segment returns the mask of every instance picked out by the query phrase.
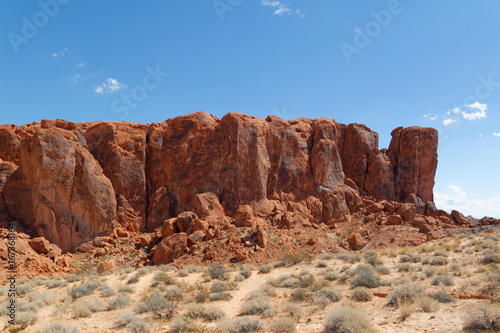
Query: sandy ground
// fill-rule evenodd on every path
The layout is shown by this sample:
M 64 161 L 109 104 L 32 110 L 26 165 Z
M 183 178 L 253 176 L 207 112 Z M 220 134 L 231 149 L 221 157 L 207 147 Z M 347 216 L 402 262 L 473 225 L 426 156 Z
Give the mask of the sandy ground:
M 370 302 L 356 303 L 358 308 L 366 313 L 375 329 L 379 332 L 442 332 L 462 329 L 465 308 L 483 301 L 475 299 L 469 295 L 476 295 L 487 271 L 479 262 L 483 256 L 481 245 L 470 245 L 475 239 L 482 241 L 483 235 L 468 238 L 434 241 L 424 246 L 434 249 L 450 248 L 451 251 L 445 251 L 448 256 L 449 264 L 445 266 L 435 266 L 419 263 L 411 263 L 412 268 L 411 272 L 398 272 L 401 252 L 419 253 L 418 248 L 396 249 L 379 253 L 384 265 L 391 269 L 390 275 L 381 275 L 382 280 L 393 283 L 401 277 L 405 277 L 425 287 L 427 295 L 443 289 L 457 297 L 461 295 L 467 299 L 458 299 L 450 303 L 441 303 L 436 311 L 427 314 L 416 306 L 407 320 L 400 319 L 399 310 L 393 307 L 388 306 L 386 296 L 394 290 L 390 285 L 372 289 L 376 295 Z M 39 309 L 36 323 L 26 328 L 23 332 L 31 333 L 58 321 L 78 328 L 83 332 L 127 332 L 126 328 L 115 328 L 114 318 L 119 312 L 133 312 L 134 305 L 139 303 L 151 284 L 153 278 L 157 271 L 153 271 L 140 278 L 139 282 L 131 285 L 135 291 L 131 294 L 131 304 L 122 310 L 97 312 L 87 318 L 73 319 L 71 305 L 66 313 L 59 317 L 54 314 L 57 305 L 53 304 Z M 294 266 L 277 268 L 266 274 L 260 274 L 256 271 L 247 279 L 239 283 L 235 290 L 229 291 L 231 299 L 227 301 L 206 302 L 206 306 L 215 306 L 225 311 L 228 317 L 238 316 L 240 305 L 245 301 L 248 294 L 261 288 L 268 281 L 287 274 L 300 274 L 303 270 L 313 274 L 317 280 L 321 278 L 327 269 L 333 269 L 341 275 L 342 268 L 346 266 L 354 268 L 360 263 L 349 264 L 338 259 L 324 260 L 315 259 L 309 262 L 304 262 Z M 324 309 L 318 310 L 309 302 L 297 303 L 302 306 L 302 314 L 297 323 L 297 332 L 322 332 L 325 317 L 331 309 L 342 306 L 343 302 L 350 297 L 352 290 L 349 283 L 343 285 L 333 280 L 332 287 L 341 292 L 344 300 L 329 305 Z M 448 287 L 431 285 L 432 278 L 419 279 L 420 267 L 424 269 L 430 267 L 442 273 L 448 273 L 454 279 L 454 285 Z M 279 311 L 279 317 L 285 316 L 281 310 L 291 297 L 291 288 L 276 288 L 277 295 L 271 299 L 273 307 Z M 206 285 L 209 289 L 213 282 L 205 282 L 206 273 L 192 273 L 185 277 L 180 277 L 172 271 L 172 277 L 189 285 Z M 111 275 L 101 276 L 101 282 L 105 282 L 116 289 L 134 275 L 134 271 L 127 275 L 118 272 Z M 170 321 L 156 319 L 150 314 L 142 314 L 153 332 L 169 332 Z M 63 288 L 56 288 L 58 295 L 58 302 L 63 302 L 69 289 L 81 282 L 74 282 Z M 6 317 L 0 317 L 0 331 L 7 332 Z M 460 276 L 453 276 L 452 263 L 459 263 Z M 97 297 L 109 302 L 114 296 L 102 298 L 97 289 L 94 295 L 84 297 Z M 266 328 L 277 318 L 261 318 Z M 433 258 L 433 251 L 420 254 L 423 260 Z M 177 314 L 185 312 L 186 302 L 182 302 Z M 462 251 L 458 253 L 453 252 L 453 248 L 462 246 Z M 327 267 L 316 267 L 319 261 L 327 264 Z M 217 327 L 215 323 L 202 323 L 208 327 Z M 46 290 L 46 286 L 39 286 L 36 291 Z M 390 256 L 391 252 L 398 252 L 397 257 Z M 230 280 L 238 273 L 232 272 Z M 193 296 L 186 294 L 185 299 Z M 0 301 L 4 301 L 5 297 L 1 296 Z

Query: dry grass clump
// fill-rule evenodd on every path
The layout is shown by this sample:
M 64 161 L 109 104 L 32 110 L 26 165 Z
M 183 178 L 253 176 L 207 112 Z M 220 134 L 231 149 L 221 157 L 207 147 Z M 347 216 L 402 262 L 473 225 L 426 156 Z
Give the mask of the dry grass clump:
M 61 323 L 55 323 L 37 331 L 35 332 L 38 333 L 80 333 L 80 329 Z
M 225 268 L 219 263 L 214 263 L 208 268 L 208 272 L 209 276 L 213 279 L 226 280 L 227 278 L 227 272 Z
M 423 296 L 418 299 L 418 305 L 422 310 L 423 312 L 428 313 L 437 311 L 439 308 L 439 303 L 434 299 L 428 296 Z
M 360 287 L 375 288 L 381 285 L 381 281 L 379 277 L 371 267 L 367 265 L 359 265 L 354 271 L 355 276 L 351 283 L 351 287 Z
M 152 293 L 152 294 L 145 296 L 140 304 L 135 307 L 134 312 L 139 313 L 149 312 L 161 318 L 171 318 L 176 310 L 177 304 L 170 300 L 166 297 L 160 294 L 156 293 Z
M 407 283 L 398 285 L 394 288 L 394 292 L 388 296 L 389 305 L 393 306 L 398 307 L 402 304 L 407 303 L 415 303 L 419 297 L 423 296 L 424 292 L 424 287 L 417 284 L 412 284 Z
M 222 318 L 226 316 L 224 311 L 216 307 L 206 307 L 198 303 L 191 303 L 187 305 L 186 316 L 194 319 L 198 318 L 202 318 L 206 321 L 214 321 Z
M 99 299 L 95 298 L 83 300 L 78 300 L 74 305 L 72 313 L 73 313 L 73 318 L 77 318 L 90 317 L 93 313 L 97 312 L 106 311 L 107 307 L 105 302 Z
M 242 316 L 244 317 L 239 317 L 232 319 L 225 320 L 220 323 L 219 326 L 223 332 L 232 333 L 260 332 L 263 326 L 260 320 L 247 316 Z
M 257 297 L 247 301 L 242 304 L 241 305 L 239 314 L 242 315 L 252 315 L 261 314 L 272 307 L 270 302 L 268 298 L 264 297 Z
M 432 285 L 436 285 L 436 286 L 440 285 L 449 286 L 453 286 L 454 284 L 453 278 L 447 275 L 435 275 L 431 283 Z
M 15 322 L 16 324 L 21 326 L 23 329 L 30 325 L 34 324 L 38 319 L 38 316 L 36 312 L 30 311 L 23 311 L 25 312 L 20 312 L 16 314 Z
M 380 260 L 378 255 L 376 251 L 372 250 L 365 252 L 364 255 L 363 254 L 366 263 L 371 265 L 374 267 L 380 265 L 382 265 L 382 261 Z
M 465 313 L 463 329 L 466 332 L 500 332 L 500 308 L 487 303 L 483 303 L 467 309 L 466 309 Z
M 439 266 L 443 266 L 448 264 L 448 260 L 446 257 L 442 256 L 436 256 L 431 258 L 429 263 L 432 265 Z
M 444 290 L 442 290 L 433 294 L 432 297 L 434 299 L 440 303 L 446 303 L 453 302 L 454 300 L 454 298 Z
M 130 298 L 127 296 L 117 296 L 115 299 L 111 300 L 108 304 L 107 310 L 109 311 L 118 309 L 122 309 L 129 305 L 130 303 Z
M 369 288 L 363 287 L 356 287 L 352 292 L 351 297 L 354 301 L 359 302 L 364 302 L 371 301 L 373 297 L 373 293 Z
M 281 318 L 274 322 L 269 326 L 269 330 L 274 333 L 294 333 L 298 330 L 296 328 L 296 324 L 291 318 L 287 317 L 283 317 L 285 318 Z
M 335 258 L 346 262 L 353 263 L 351 264 L 361 261 L 361 258 L 359 254 L 352 252 L 347 252 L 343 253 L 340 253 L 336 254 Z
M 336 333 L 340 332 L 345 333 L 356 333 L 363 332 L 368 333 L 375 332 L 368 319 L 366 315 L 360 310 L 350 307 L 339 307 L 341 308 L 336 308 L 330 311 L 327 316 L 324 325 L 324 333 Z
M 70 291 L 70 294 L 73 299 L 76 299 L 81 297 L 90 295 L 99 287 L 99 283 L 93 280 L 88 280 L 84 282 L 81 285 L 72 287 Z

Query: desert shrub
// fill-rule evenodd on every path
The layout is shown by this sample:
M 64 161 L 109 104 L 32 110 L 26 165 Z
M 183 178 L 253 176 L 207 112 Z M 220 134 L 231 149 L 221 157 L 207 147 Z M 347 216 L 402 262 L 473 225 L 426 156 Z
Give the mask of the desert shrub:
M 288 314 L 291 317 L 296 319 L 300 318 L 300 317 L 302 313 L 302 306 L 298 304 L 290 302 L 288 302 L 284 304 L 282 310 L 283 312 Z
M 47 291 L 43 291 L 39 292 L 35 292 L 28 294 L 26 298 L 25 299 L 36 304 L 39 307 L 43 307 L 54 303 L 55 299 L 56 293 Z
M 38 310 L 40 306 L 37 304 L 33 302 L 30 302 L 26 299 L 24 299 L 20 301 L 19 300 L 16 307 L 17 311 L 22 312 L 26 311 L 35 312 L 35 314 Z M 8 301 L 4 303 L 4 304 L 8 304 Z
M 434 251 L 434 256 L 436 257 L 440 256 L 441 257 L 447 257 L 448 255 L 447 251 L 442 249 L 438 249 Z
M 271 308 L 271 305 L 267 298 L 255 298 L 253 299 L 248 301 L 241 304 L 239 315 L 250 315 L 261 314 L 265 311 Z
M 300 288 L 296 288 L 292 290 L 291 294 L 292 298 L 290 298 L 294 301 L 299 302 L 304 301 L 310 297 L 312 295 L 306 289 Z
M 447 275 L 435 275 L 431 283 L 433 285 L 439 285 L 441 284 L 445 286 L 453 286 L 454 284 L 453 278 Z
M 373 292 L 369 289 L 365 287 L 356 287 L 352 292 L 351 297 L 354 301 L 361 302 L 366 302 L 372 300 L 373 296 Z
M 344 253 L 340 253 L 336 254 L 336 259 L 338 259 L 346 262 L 353 263 L 359 262 L 361 260 L 361 256 L 360 258 L 359 254 L 351 252 L 346 252 Z
M 274 269 L 274 266 L 270 264 L 266 264 L 268 265 L 263 265 L 259 266 L 258 270 L 260 274 L 266 274 L 270 272 Z
M 369 288 L 374 288 L 378 287 L 381 283 L 379 276 L 375 273 L 371 267 L 362 265 L 357 267 L 354 272 L 356 276 L 351 282 L 351 287 L 359 287 L 361 286 Z
M 191 318 L 202 318 L 204 315 L 206 309 L 204 305 L 197 303 L 189 303 L 186 308 L 186 312 L 185 315 Z
M 285 288 L 297 288 L 300 286 L 300 282 L 298 278 L 296 277 L 291 277 L 287 279 L 286 279 L 277 285 L 280 287 Z
M 398 310 L 399 308 L 399 318 L 403 321 L 404 321 L 411 316 L 411 315 L 415 310 L 415 308 L 414 303 L 410 302 L 403 302 L 399 305 Z
M 295 322 L 290 318 L 286 317 L 285 318 L 281 318 L 274 322 L 269 326 L 270 331 L 274 333 L 294 333 L 298 330 L 296 330 L 296 326 Z
M 340 332 L 345 333 L 374 332 L 374 330 L 370 324 L 368 319 L 366 315 L 361 311 L 357 309 L 349 307 L 339 307 L 341 308 L 336 308 L 330 311 L 326 318 L 324 325 L 324 333 L 335 333 Z
M 245 278 L 242 274 L 238 274 L 234 276 L 234 281 L 239 282 L 241 282 L 245 280 Z
M 115 289 L 108 285 L 103 285 L 101 289 L 100 294 L 102 297 L 106 297 L 113 296 L 117 294 L 117 292 Z
M 329 281 L 333 281 L 338 279 L 339 277 L 338 273 L 337 273 L 334 271 L 327 271 L 324 276 L 324 280 L 325 279 Z
M 139 280 L 139 276 L 137 276 L 137 274 L 133 276 L 125 283 L 130 284 L 134 284 L 138 282 Z
M 26 311 L 24 312 L 20 312 L 16 314 L 15 322 L 23 328 L 33 324 L 37 321 L 38 317 L 37 313 L 35 312 L 30 311 Z
M 128 332 L 133 333 L 149 333 L 150 329 L 148 325 L 141 316 L 138 319 L 129 323 L 126 327 Z
M 176 304 L 165 297 L 165 296 L 155 293 L 145 297 L 142 301 L 134 310 L 137 313 L 150 312 L 162 318 L 162 317 L 167 318 L 171 318 L 176 308 Z
M 66 282 L 58 280 L 49 280 L 45 282 L 45 285 L 50 289 L 62 287 L 66 286 L 67 284 Z
M 159 285 L 171 285 L 179 283 L 173 278 L 173 277 L 166 273 L 162 271 L 159 271 L 154 277 L 152 282 L 151 287 L 156 287 Z
M 416 284 L 402 284 L 394 287 L 394 292 L 390 294 L 388 298 L 389 302 L 389 305 L 397 307 L 401 304 L 406 303 L 412 303 L 417 302 L 418 298 L 422 296 L 424 292 L 424 288 L 420 285 Z
M 61 323 L 55 323 L 37 331 L 35 332 L 38 333 L 80 333 L 80 329 Z
M 220 319 L 226 316 L 226 313 L 222 310 L 216 307 L 212 306 L 206 308 L 204 312 L 203 317 L 205 321 L 215 321 Z
M 407 263 L 401 263 L 397 265 L 397 268 L 398 272 L 409 272 L 411 268 L 411 265 Z
M 211 293 L 218 293 L 227 291 L 229 288 L 227 284 L 225 282 L 221 281 L 215 281 L 212 286 L 210 290 Z
M 210 295 L 209 297 L 209 301 L 226 301 L 230 299 L 231 299 L 231 295 L 223 292 L 224 293 L 215 293 Z
M 324 287 L 315 293 L 315 296 L 320 297 L 325 297 L 331 301 L 332 302 L 336 302 L 343 298 L 342 297 L 341 293 L 334 289 L 335 288 L 328 287 Z
M 365 262 L 373 266 L 381 265 L 382 263 L 379 258 L 377 252 L 373 250 L 370 250 L 366 252 L 365 251 L 364 256 Z
M 213 263 L 208 269 L 208 273 L 211 278 L 214 279 L 224 280 L 227 279 L 227 272 L 225 268 L 219 263 Z
M 407 253 L 405 254 L 400 256 L 399 259 L 401 263 L 414 263 L 421 262 L 422 260 L 422 256 L 418 254 L 414 253 Z
M 292 253 L 288 253 L 283 256 L 283 258 L 279 261 L 284 262 L 284 266 L 293 266 L 298 264 L 307 259 L 309 259 L 308 255 L 305 253 L 297 253 L 299 254 Z
M 210 292 L 207 289 L 203 288 L 196 293 L 194 297 L 195 301 L 199 303 L 202 303 L 208 300 L 210 296 Z
M 252 274 L 252 269 L 248 266 L 242 266 L 239 273 L 246 279 L 248 279 Z
M 73 318 L 79 318 L 92 316 L 91 315 L 96 312 L 105 311 L 107 307 L 105 303 L 101 300 L 93 298 L 93 299 L 82 300 L 78 300 L 75 304 L 73 310 Z
M 116 315 L 115 319 L 115 323 L 117 327 L 123 327 L 134 321 L 136 321 L 141 319 L 143 318 L 134 313 L 128 312 L 123 312 L 125 313 L 120 313 Z
M 23 295 L 33 291 L 34 289 L 34 285 L 31 283 L 24 283 L 26 284 L 21 284 L 16 286 L 16 291 L 18 295 Z
M 454 300 L 454 298 L 449 294 L 445 291 L 442 290 L 437 292 L 432 295 L 432 298 L 436 300 L 440 303 L 446 303 L 453 302 Z
M 308 273 L 301 273 L 299 277 L 298 276 L 299 281 L 299 285 L 302 289 L 303 288 L 309 287 L 314 284 L 315 280 L 314 276 L 312 274 Z
M 422 311 L 428 313 L 436 311 L 439 307 L 439 306 L 438 302 L 434 299 L 428 296 L 423 296 L 418 299 L 418 304 L 420 308 L 421 306 Z
M 65 277 L 66 281 L 70 283 L 78 281 L 82 281 L 83 280 L 83 276 L 80 274 L 67 274 Z
M 108 310 L 109 311 L 118 309 L 122 309 L 126 307 L 130 302 L 130 298 L 126 296 L 117 296 L 117 297 L 108 303 L 107 311 Z
M 482 303 L 470 308 L 466 309 L 464 319 L 463 330 L 467 332 L 491 332 L 500 331 L 500 309 L 491 305 L 486 303 Z
M 318 261 L 316 265 L 317 268 L 323 268 L 328 267 L 328 263 L 327 263 L 323 261 Z
M 383 265 L 378 265 L 376 266 L 375 267 L 375 271 L 383 275 L 387 275 L 390 274 L 390 268 L 387 267 Z
M 262 330 L 262 323 L 257 319 L 247 316 L 231 319 L 221 322 L 220 326 L 223 331 L 229 333 L 240 333 L 253 332 L 257 332 Z
M 179 286 L 175 285 L 173 286 L 167 287 L 164 293 L 165 298 L 170 301 L 180 301 L 183 299 L 184 295 L 183 291 Z
M 133 288 L 129 285 L 128 285 L 124 284 L 126 285 L 121 285 L 118 290 L 119 293 L 133 293 Z
M 424 268 L 422 272 L 424 273 L 427 278 L 428 278 L 434 275 L 435 273 L 434 269 L 432 268 Z
M 484 255 L 481 261 L 481 262 L 485 264 L 496 263 L 500 263 L 500 254 L 496 253 L 489 253 Z
M 439 266 L 443 266 L 448 264 L 448 260 L 446 257 L 442 256 L 436 256 L 431 258 L 430 263 L 432 265 Z
M 278 268 L 286 266 L 286 262 L 283 260 L 278 260 L 272 263 L 273 268 Z
M 178 316 L 174 317 L 170 331 L 171 333 L 192 332 L 196 332 L 198 328 L 195 322 L 190 318 L 186 316 Z
M 274 308 L 272 308 L 265 311 L 264 312 L 261 316 L 263 318 L 269 318 L 276 317 L 279 313 L 279 311 Z
M 17 284 L 25 284 L 30 282 L 30 279 L 28 277 L 24 276 L 22 277 L 17 280 Z
M 81 285 L 72 287 L 70 291 L 70 296 L 74 299 L 92 294 L 94 290 L 98 288 L 98 284 L 94 281 L 89 280 L 84 282 Z
M 177 273 L 179 277 L 186 277 L 190 275 L 188 274 L 190 274 L 188 270 L 184 269 L 182 269 L 177 272 Z

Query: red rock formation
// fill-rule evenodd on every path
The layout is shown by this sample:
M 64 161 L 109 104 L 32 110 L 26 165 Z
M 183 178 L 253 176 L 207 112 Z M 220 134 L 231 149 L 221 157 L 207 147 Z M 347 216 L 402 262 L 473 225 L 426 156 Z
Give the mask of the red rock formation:
M 316 228 L 322 223 L 336 228 L 351 219 L 352 213 L 363 212 L 368 216 L 362 219 L 366 225 L 390 225 L 395 228 L 401 225 L 414 225 L 421 231 L 433 232 L 440 237 L 437 229 L 456 220 L 464 221 L 459 214 L 450 215 L 435 208 L 432 191 L 437 163 L 437 130 L 415 127 L 394 129 L 389 149 L 378 150 L 378 134 L 361 124 L 344 125 L 326 118 L 286 121 L 270 115 L 266 120 L 231 112 L 220 119 L 201 111 L 150 125 L 104 122 L 75 124 L 61 120 L 48 120 L 19 127 L 12 125 L 0 126 L 0 221 L 17 220 L 31 233 L 59 246 L 64 251 L 70 251 L 81 245 L 81 250 L 91 251 L 91 241 L 95 236 L 132 237 L 141 231 L 154 231 L 159 235 L 137 239 L 138 244 L 153 247 L 160 237 L 159 227 L 164 240 L 155 247 L 154 263 L 173 260 L 201 242 L 219 237 L 221 230 L 230 230 L 236 227 L 252 228 L 254 235 L 235 244 L 229 243 L 234 254 L 241 258 L 247 257 L 249 248 L 269 248 L 267 226 L 289 230 L 299 227 Z M 346 235 L 345 244 L 358 249 L 369 242 L 371 234 Z M 423 219 L 423 214 L 435 216 L 435 226 Z

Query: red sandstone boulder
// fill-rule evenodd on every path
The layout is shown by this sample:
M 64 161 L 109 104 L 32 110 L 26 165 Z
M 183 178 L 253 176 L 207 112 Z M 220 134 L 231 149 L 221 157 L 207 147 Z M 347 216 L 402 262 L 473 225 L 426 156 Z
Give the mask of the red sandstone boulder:
M 37 237 L 32 239 L 28 240 L 28 244 L 36 251 L 46 254 L 51 250 L 50 244 L 45 238 L 41 237 Z
M 457 223 L 458 224 L 462 226 L 470 226 L 471 224 L 469 220 L 460 212 L 456 210 L 453 210 L 451 213 L 454 219 Z
M 346 239 L 346 241 L 348 244 L 350 249 L 353 250 L 359 250 L 363 248 L 368 242 L 368 240 L 367 240 L 358 233 L 354 233 Z
M 414 204 L 408 203 L 404 203 L 406 204 L 402 204 L 397 210 L 397 212 L 405 221 L 410 222 L 415 218 L 416 214 L 416 209 Z
M 188 237 L 186 233 L 177 233 L 162 240 L 157 246 L 154 251 L 153 255 L 152 260 L 155 265 L 167 264 L 172 262 L 179 257 L 185 253 L 188 241 Z
M 390 215 L 387 219 L 387 224 L 390 225 L 399 225 L 403 223 L 403 220 L 401 216 L 397 214 L 393 214 L 395 215 Z

